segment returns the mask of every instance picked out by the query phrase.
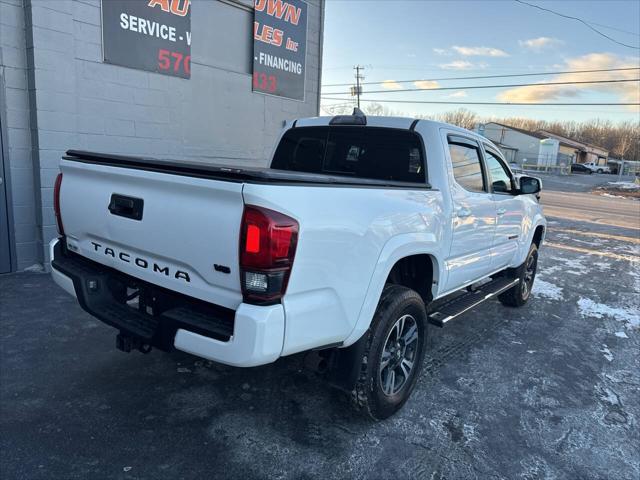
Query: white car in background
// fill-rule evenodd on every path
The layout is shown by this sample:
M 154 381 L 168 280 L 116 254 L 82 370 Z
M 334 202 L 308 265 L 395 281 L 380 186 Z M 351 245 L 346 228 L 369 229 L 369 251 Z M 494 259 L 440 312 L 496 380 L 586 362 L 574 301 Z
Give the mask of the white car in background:
M 598 174 L 606 173 L 610 175 L 611 171 L 610 167 L 603 165 L 596 164 L 595 162 L 590 162 L 583 164 L 583 165 L 594 173 L 600 173 Z

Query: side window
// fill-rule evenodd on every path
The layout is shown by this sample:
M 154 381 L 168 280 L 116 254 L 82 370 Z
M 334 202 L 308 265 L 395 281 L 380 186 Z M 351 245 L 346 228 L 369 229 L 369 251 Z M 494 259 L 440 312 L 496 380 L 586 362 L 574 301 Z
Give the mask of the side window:
M 459 143 L 453 143 L 450 140 L 449 147 L 455 181 L 466 190 L 472 192 L 486 192 L 482 170 L 479 149 L 470 145 Z
M 486 160 L 493 191 L 497 193 L 513 193 L 513 187 L 511 177 L 503 163 L 493 152 L 486 150 Z

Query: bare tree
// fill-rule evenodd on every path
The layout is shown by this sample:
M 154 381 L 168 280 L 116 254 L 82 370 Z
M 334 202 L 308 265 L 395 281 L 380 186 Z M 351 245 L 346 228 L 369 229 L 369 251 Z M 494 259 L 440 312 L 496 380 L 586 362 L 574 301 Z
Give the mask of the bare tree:
M 543 130 L 572 139 L 601 147 L 608 150 L 611 157 L 640 161 L 640 118 L 636 121 L 626 121 L 617 123 L 603 119 L 593 119 L 580 122 L 572 121 L 553 121 L 539 120 L 521 117 L 498 118 L 494 117 L 481 117 L 476 113 L 463 108 L 434 115 L 413 115 L 395 111 L 378 103 L 369 103 L 363 110 L 368 115 L 403 116 L 435 120 L 459 126 L 466 129 L 473 130 L 479 122 L 494 121 L 533 132 Z M 350 114 L 354 106 L 349 103 L 332 106 L 322 106 L 323 111 L 329 115 Z

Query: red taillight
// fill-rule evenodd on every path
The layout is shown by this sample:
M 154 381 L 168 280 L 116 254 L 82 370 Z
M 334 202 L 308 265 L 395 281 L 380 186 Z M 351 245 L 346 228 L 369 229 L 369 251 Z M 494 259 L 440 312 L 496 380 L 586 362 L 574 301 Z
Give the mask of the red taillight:
M 292 218 L 272 210 L 261 207 L 247 205 L 244 210 L 241 227 L 240 244 L 240 262 L 242 289 L 245 302 L 262 304 L 277 302 L 285 293 L 294 258 L 299 228 L 298 222 Z
M 60 207 L 60 193 L 63 174 L 59 173 L 57 176 L 54 187 L 54 194 L 53 203 L 58 233 L 61 235 L 64 235 L 64 230 L 61 216 Z

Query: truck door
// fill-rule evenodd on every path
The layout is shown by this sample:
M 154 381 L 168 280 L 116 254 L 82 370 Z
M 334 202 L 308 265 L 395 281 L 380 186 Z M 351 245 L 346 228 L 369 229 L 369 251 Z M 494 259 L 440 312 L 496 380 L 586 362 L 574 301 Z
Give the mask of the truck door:
M 514 195 L 516 191 L 515 183 L 509 170 L 500 155 L 491 147 L 484 144 L 485 160 L 490 180 L 490 185 L 492 193 L 492 198 L 495 202 L 496 212 L 496 227 L 492 250 L 492 270 L 497 270 L 509 265 L 517 252 L 519 244 L 524 214 L 524 209 L 521 199 Z
M 491 250 L 495 229 L 496 208 L 488 185 L 487 176 L 481 158 L 481 146 L 473 139 L 456 134 L 447 136 L 449 157 L 451 163 L 453 178 L 450 182 L 453 208 L 452 215 L 452 239 L 449 257 L 446 262 L 447 278 L 443 292 L 450 292 L 481 278 L 491 273 Z

